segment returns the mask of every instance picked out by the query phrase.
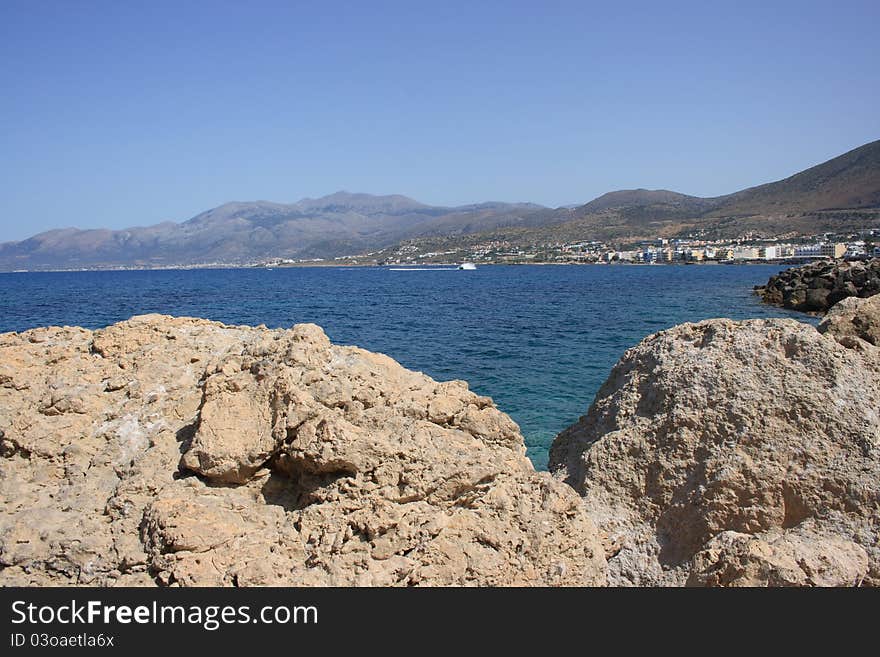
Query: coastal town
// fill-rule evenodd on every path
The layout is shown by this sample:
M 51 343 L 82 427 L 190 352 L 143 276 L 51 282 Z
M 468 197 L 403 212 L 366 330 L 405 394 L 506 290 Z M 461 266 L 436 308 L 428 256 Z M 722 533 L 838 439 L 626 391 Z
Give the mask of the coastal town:
M 880 228 L 867 228 L 859 231 L 843 233 L 826 233 L 809 236 L 791 235 L 777 239 L 743 237 L 731 240 L 712 240 L 693 238 L 660 238 L 625 244 L 613 244 L 599 240 L 585 239 L 568 242 L 553 242 L 525 245 L 501 239 L 470 242 L 466 240 L 454 241 L 442 250 L 435 248 L 431 241 L 421 240 L 405 241 L 379 251 L 326 258 L 291 258 L 277 257 L 244 261 L 211 261 L 183 264 L 165 264 L 145 262 L 129 265 L 36 268 L 32 270 L 78 271 L 93 270 L 152 270 L 353 266 L 398 266 L 474 264 L 479 265 L 567 265 L 590 264 L 606 265 L 705 264 L 757 264 L 764 263 L 799 264 L 824 260 L 857 261 L 880 257 Z
M 824 259 L 860 260 L 880 256 L 880 228 L 867 228 L 860 231 L 769 239 L 706 240 L 685 238 L 673 239 L 660 238 L 631 244 L 617 245 L 590 239 L 567 243 L 559 242 L 523 246 L 500 240 L 451 247 L 444 250 L 427 250 L 422 242 L 413 240 L 379 252 L 335 257 L 332 264 L 389 265 L 446 264 L 465 262 L 481 264 L 660 264 L 758 263 L 763 262 L 800 263 Z M 327 264 L 325 260 L 291 260 L 277 259 L 265 264 L 271 266 Z

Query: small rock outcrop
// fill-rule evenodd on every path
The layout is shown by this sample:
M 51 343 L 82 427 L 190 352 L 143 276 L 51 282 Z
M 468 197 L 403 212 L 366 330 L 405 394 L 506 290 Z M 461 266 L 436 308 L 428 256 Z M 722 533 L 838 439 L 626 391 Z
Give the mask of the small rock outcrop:
M 755 293 L 762 297 L 764 302 L 794 310 L 821 314 L 845 298 L 853 297 L 866 298 L 880 293 L 880 259 L 875 258 L 866 262 L 854 262 L 822 261 L 788 269 L 770 278 L 766 286 L 755 286 Z
M 846 346 L 858 347 L 859 339 L 880 348 L 880 294 L 866 299 L 851 298 L 845 299 L 833 306 L 817 328 L 822 333 L 827 333 Z
M 384 356 L 353 347 L 333 346 L 317 325 L 298 325 L 289 330 L 226 326 L 205 320 L 146 315 L 96 331 L 56 327 L 0 335 L 0 585 L 566 585 L 604 585 L 607 567 L 598 533 L 576 492 L 530 465 L 517 424 L 460 381 L 439 383 Z
M 556 437 L 551 451 L 550 469 L 584 495 L 589 513 L 605 535 L 611 585 L 842 585 L 880 585 L 880 348 L 876 347 L 878 307 L 876 299 L 848 299 L 828 315 L 820 331 L 793 320 L 708 321 L 683 325 L 655 334 L 627 352 L 614 368 L 585 417 Z

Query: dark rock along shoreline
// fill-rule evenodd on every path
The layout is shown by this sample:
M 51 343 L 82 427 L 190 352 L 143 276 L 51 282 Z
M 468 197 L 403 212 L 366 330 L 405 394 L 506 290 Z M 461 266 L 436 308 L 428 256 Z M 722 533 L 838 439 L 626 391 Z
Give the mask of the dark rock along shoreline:
M 849 297 L 866 298 L 880 293 L 880 258 L 875 258 L 866 262 L 850 262 L 822 261 L 786 270 L 770 278 L 766 286 L 755 286 L 755 292 L 767 303 L 798 311 L 823 314 L 840 301 Z

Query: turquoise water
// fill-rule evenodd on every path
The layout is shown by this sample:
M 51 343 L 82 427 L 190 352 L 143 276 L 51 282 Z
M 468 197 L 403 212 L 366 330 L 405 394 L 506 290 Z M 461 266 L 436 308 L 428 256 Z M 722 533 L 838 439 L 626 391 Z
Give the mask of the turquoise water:
M 0 274 L 0 331 L 19 331 L 48 324 L 100 327 L 146 312 L 205 317 L 227 323 L 286 327 L 302 321 L 322 325 L 332 340 L 389 354 L 408 368 L 420 370 L 437 379 L 465 379 L 477 393 L 488 395 L 520 424 L 535 467 L 546 468 L 547 451 L 555 434 L 584 414 L 608 372 L 623 352 L 647 335 L 682 322 L 722 316 L 735 318 L 789 317 L 812 322 L 805 316 L 760 304 L 750 290 L 780 270 L 778 266 L 749 265 L 680 266 L 486 266 L 473 271 L 392 271 L 382 268 L 317 268 Z

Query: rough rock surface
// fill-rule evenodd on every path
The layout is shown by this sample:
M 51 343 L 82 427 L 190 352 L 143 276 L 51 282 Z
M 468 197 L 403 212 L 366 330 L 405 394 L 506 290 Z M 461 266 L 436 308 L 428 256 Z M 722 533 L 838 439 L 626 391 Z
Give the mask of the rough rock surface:
M 866 298 L 880 293 L 880 259 L 875 258 L 866 262 L 852 262 L 822 261 L 788 269 L 770 278 L 766 286 L 756 286 L 755 292 L 767 303 L 795 310 L 816 313 L 823 313 L 845 298 L 855 297 Z
M 95 332 L 64 326 L 0 335 L 0 584 L 7 585 L 597 585 L 605 583 L 606 564 L 599 536 L 576 493 L 547 474 L 534 472 L 517 426 L 487 399 L 470 392 L 463 381 L 438 383 L 379 354 L 331 344 L 317 325 L 297 325 L 291 331 L 229 326 L 203 320 L 146 315 Z
M 715 536 L 695 556 L 687 584 L 691 586 L 742 586 L 746 587 L 789 586 L 845 586 L 862 584 L 869 567 L 869 559 L 864 549 L 848 539 L 824 532 L 813 533 L 808 526 L 811 521 L 789 530 L 771 530 L 758 535 L 726 531 Z
M 606 535 L 611 585 L 879 585 L 880 577 L 880 349 L 866 339 L 875 334 L 878 304 L 874 301 L 853 299 L 827 317 L 824 335 L 811 326 L 791 320 L 710 321 L 681 325 L 651 336 L 623 355 L 586 415 L 556 438 L 551 451 L 550 469 L 584 495 L 590 515 Z
M 817 329 L 822 333 L 827 333 L 834 337 L 840 343 L 849 346 L 858 346 L 858 340 L 862 340 L 880 348 L 880 294 L 867 299 L 847 298 L 833 306 Z

